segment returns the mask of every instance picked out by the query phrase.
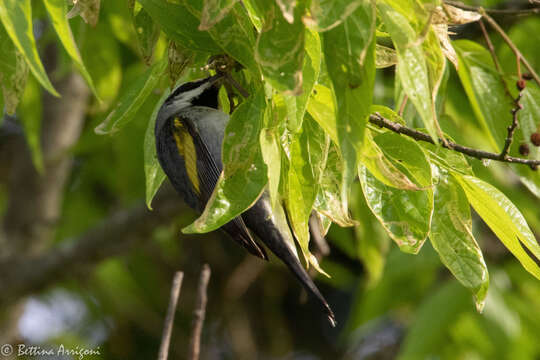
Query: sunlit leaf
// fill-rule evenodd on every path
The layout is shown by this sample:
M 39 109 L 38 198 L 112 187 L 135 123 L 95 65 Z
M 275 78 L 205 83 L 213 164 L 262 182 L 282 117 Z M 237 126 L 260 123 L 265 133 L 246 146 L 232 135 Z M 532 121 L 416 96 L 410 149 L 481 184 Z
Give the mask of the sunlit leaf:
M 401 190 L 387 186 L 378 181 L 365 167 L 360 166 L 359 171 L 359 176 L 365 198 L 368 205 L 389 235 L 400 247 L 401 251 L 412 253 L 417 253 L 420 249 L 428 235 L 433 211 L 433 195 L 431 189 L 420 191 L 413 191 Z
M 444 68 L 444 60 L 438 42 L 433 33 L 429 30 L 427 39 L 420 41 L 416 31 L 407 18 L 407 12 L 399 11 L 385 3 L 378 2 L 379 13 L 386 27 L 391 36 L 397 52 L 398 61 L 397 68 L 397 75 L 404 90 L 420 115 L 432 138 L 439 138 L 442 133 L 437 120 L 434 101 L 438 86 L 442 77 L 441 67 Z M 424 50 L 424 46 L 429 49 L 429 58 Z M 396 2 L 392 2 L 395 7 Z
M 302 121 L 306 110 L 308 101 L 319 75 L 321 63 L 321 45 L 319 36 L 316 32 L 306 29 L 305 40 L 305 53 L 302 70 L 302 87 L 301 92 L 298 96 L 284 94 L 286 101 L 289 113 L 287 126 L 292 133 L 297 132 L 302 125 Z
M 201 22 L 199 26 L 199 30 L 207 30 L 217 23 L 223 19 L 235 4 L 239 0 L 204 0 L 203 10 L 202 11 Z
M 126 90 L 119 100 L 117 105 L 102 123 L 95 128 L 95 132 L 100 135 L 113 133 L 118 131 L 133 119 L 139 109 L 156 86 L 160 78 L 164 73 L 167 63 L 165 60 L 160 60 L 147 70 L 143 77 L 142 76 Z
M 159 25 L 154 22 L 152 18 L 144 8 L 141 8 L 133 17 L 133 22 L 137 39 L 138 47 L 144 62 L 148 65 L 150 65 L 152 61 L 152 56 L 154 52 L 154 48 L 158 40 L 160 32 Z
M 466 195 L 455 180 L 445 171 L 438 169 L 439 180 L 434 189 L 434 210 L 431 231 L 429 237 L 434 249 L 438 252 L 442 262 L 462 284 L 473 292 L 476 300 L 477 310 L 482 311 L 489 284 L 489 279 L 487 267 L 484 261 L 482 253 L 472 233 L 472 223 L 469 205 Z
M 0 83 L 2 87 L 3 98 L 4 100 L 3 105 L 5 104 L 5 110 L 7 114 L 14 114 L 17 106 L 23 95 L 28 75 L 28 66 L 22 55 L 17 50 L 3 27 L 0 27 L 0 51 L 2 55 L 0 58 Z M 2 107 L 2 118 L 3 116 L 4 105 Z
M 291 24 L 284 18 L 282 13 L 278 7 L 273 1 L 269 1 L 263 10 L 264 11 L 265 21 L 257 39 L 255 54 L 255 58 L 260 65 L 264 76 L 269 83 L 279 91 L 287 91 L 295 95 L 301 94 L 302 88 L 302 67 L 304 63 L 304 49 L 305 31 L 301 16 L 303 11 L 303 7 L 297 7 L 295 11 L 296 12 L 295 21 Z
M 219 52 L 219 47 L 207 32 L 199 31 L 198 28 L 200 22 L 198 18 L 191 13 L 185 5 L 161 0 L 138 0 L 154 20 L 169 37 L 189 49 L 214 53 Z
M 9 36 L 19 51 L 25 58 L 33 74 L 43 87 L 53 95 L 59 96 L 49 80 L 39 56 L 36 46 L 32 24 L 32 13 L 31 0 L 4 0 L 0 2 L 0 18 Z
M 331 89 L 320 84 L 317 84 L 313 89 L 308 104 L 307 110 L 309 113 L 318 123 L 331 138 L 334 143 L 338 143 L 337 131 L 336 114 L 333 94 Z
M 346 0 L 312 0 L 310 7 L 313 22 L 317 31 L 321 32 L 330 30 L 341 24 L 351 14 L 366 1 L 362 0 L 352 0 L 354 1 Z
M 319 188 L 314 205 L 315 209 L 329 218 L 334 222 L 341 226 L 352 226 L 356 223 L 351 219 L 348 208 L 342 204 L 341 188 L 343 181 L 344 164 L 336 144 L 331 143 L 328 150 L 328 154 L 326 164 L 323 172 L 320 177 Z
M 254 94 L 239 106 L 233 113 L 225 131 L 222 156 L 224 169 L 202 215 L 193 223 L 182 230 L 185 233 L 195 233 L 208 232 L 216 229 L 233 219 L 254 204 L 263 191 L 268 181 L 267 168 L 264 162 L 259 141 L 261 128 L 263 123 L 266 106 L 263 90 Z
M 324 50 L 328 73 L 333 83 L 337 103 L 336 109 L 338 143 L 345 165 L 341 188 L 341 199 L 344 214 L 348 205 L 348 195 L 351 184 L 356 175 L 357 158 L 356 154 L 361 148 L 372 102 L 375 71 L 375 43 L 374 39 L 375 27 L 375 10 L 371 3 L 365 3 L 347 17 L 343 23 L 329 31 L 324 33 Z
M 521 263 L 525 269 L 540 280 L 540 268 L 536 262 L 525 251 L 522 246 L 523 245 L 529 250 L 536 259 L 540 259 L 540 246 L 531 231 L 525 219 L 521 213 L 511 201 L 502 193 L 491 185 L 475 177 L 458 175 L 453 174 L 465 192 L 470 203 L 479 215 L 508 249 Z
M 56 33 L 65 49 L 84 78 L 95 96 L 98 97 L 97 90 L 95 89 L 93 81 L 84 64 L 72 34 L 67 18 L 67 4 L 65 0 L 44 0 L 44 3 Z
M 486 136 L 490 140 L 493 150 L 499 150 L 502 148 L 506 134 L 506 127 L 511 123 L 511 100 L 505 94 L 504 89 L 499 76 L 496 72 L 489 52 L 479 44 L 466 40 L 454 41 L 454 47 L 458 54 L 459 63 L 458 74 L 476 116 L 483 128 Z

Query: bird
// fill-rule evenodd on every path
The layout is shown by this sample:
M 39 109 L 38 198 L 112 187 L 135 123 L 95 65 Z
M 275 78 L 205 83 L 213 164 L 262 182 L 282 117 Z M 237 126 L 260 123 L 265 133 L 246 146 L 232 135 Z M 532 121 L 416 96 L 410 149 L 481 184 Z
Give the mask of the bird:
M 219 109 L 218 94 L 222 82 L 223 74 L 218 74 L 201 79 L 184 83 L 176 87 L 162 104 L 157 114 L 155 128 L 156 152 L 159 163 L 172 185 L 188 205 L 196 211 L 202 213 L 217 183 L 223 168 L 221 152 L 225 129 L 230 116 Z M 296 277 L 310 295 L 319 303 L 332 326 L 336 325 L 334 313 L 329 305 L 290 247 L 283 229 L 276 224 L 268 191 L 265 190 L 253 206 L 220 228 L 252 255 L 268 261 L 268 256 L 260 241 L 283 262 Z

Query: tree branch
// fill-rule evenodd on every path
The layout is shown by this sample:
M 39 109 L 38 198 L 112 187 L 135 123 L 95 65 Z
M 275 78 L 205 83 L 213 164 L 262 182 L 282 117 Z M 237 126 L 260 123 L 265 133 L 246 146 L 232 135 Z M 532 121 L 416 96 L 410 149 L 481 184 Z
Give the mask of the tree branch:
M 490 14 L 499 15 L 532 15 L 540 12 L 540 8 L 536 7 L 521 9 L 485 9 L 486 13 Z M 476 6 L 467 5 L 459 1 L 455 1 L 445 0 L 444 3 L 464 10 L 471 11 L 479 11 L 480 7 Z
M 481 160 L 486 159 L 509 163 L 524 164 L 528 165 L 532 167 L 540 165 L 540 160 L 534 160 L 508 156 L 501 157 L 501 154 L 494 153 L 467 147 L 448 140 L 446 144 L 439 140 L 440 144 L 444 147 L 451 150 L 462 153 L 468 156 L 476 158 Z M 370 115 L 369 122 L 380 127 L 408 136 L 416 140 L 435 144 L 435 143 L 431 136 L 425 133 L 405 126 L 382 117 L 379 113 Z
M 127 251 L 140 241 L 148 240 L 155 228 L 159 225 L 169 223 L 185 207 L 178 197 L 170 190 L 159 193 L 155 201 L 155 211 L 149 211 L 144 203 L 129 210 L 119 211 L 111 215 L 100 224 L 79 237 L 63 243 L 59 246 L 37 255 L 12 257 L 1 262 L 0 267 L 1 278 L 0 283 L 0 306 L 5 306 L 12 303 L 21 297 L 40 290 L 68 276 L 73 275 L 107 258 Z
M 172 331 L 173 324 L 178 300 L 182 283 L 183 277 L 183 272 L 176 272 L 173 280 L 173 284 L 171 288 L 171 292 L 169 304 L 165 321 L 158 359 L 159 360 L 167 360 Z
M 202 329 L 206 312 L 207 296 L 207 288 L 211 273 L 210 267 L 206 264 L 204 264 L 201 272 L 198 289 L 197 301 L 193 316 L 192 333 L 188 358 L 190 360 L 198 360 L 200 353 L 200 346 Z

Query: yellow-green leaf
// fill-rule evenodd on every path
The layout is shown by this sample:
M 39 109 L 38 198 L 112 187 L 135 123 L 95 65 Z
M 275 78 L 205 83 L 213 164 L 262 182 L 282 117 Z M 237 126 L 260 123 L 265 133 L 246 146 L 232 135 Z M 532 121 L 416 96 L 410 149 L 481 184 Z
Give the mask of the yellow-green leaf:
M 35 77 L 45 89 L 55 96 L 60 96 L 54 88 L 49 80 L 39 56 L 33 32 L 32 19 L 32 13 L 31 0 L 2 0 L 0 3 L 0 18 L 6 30 L 16 47 L 23 55 Z
M 524 217 L 514 204 L 501 192 L 491 185 L 475 177 L 462 175 L 453 172 L 453 174 L 465 192 L 470 203 L 479 215 L 514 256 L 519 260 L 526 270 L 540 280 L 540 268 L 536 262 L 527 253 L 522 246 L 523 245 L 533 254 L 536 259 L 540 259 L 540 247 L 529 227 Z

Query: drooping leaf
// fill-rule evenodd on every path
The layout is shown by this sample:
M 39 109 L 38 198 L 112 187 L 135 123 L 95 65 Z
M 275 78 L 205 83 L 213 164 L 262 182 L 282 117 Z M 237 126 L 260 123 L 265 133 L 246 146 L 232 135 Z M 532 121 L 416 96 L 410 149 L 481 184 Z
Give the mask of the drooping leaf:
M 45 89 L 55 96 L 59 96 L 49 80 L 39 56 L 37 49 L 32 26 L 32 13 L 31 0 L 5 0 L 0 3 L 0 18 L 9 36 L 18 50 L 24 57 L 31 71 L 36 78 Z
M 524 217 L 514 204 L 502 193 L 497 189 L 491 185 L 473 176 L 460 175 L 453 173 L 454 176 L 463 189 L 470 203 L 478 214 L 507 248 L 521 263 L 525 269 L 540 280 L 540 267 L 525 251 L 522 246 L 523 245 L 529 250 L 536 259 L 540 259 L 540 246 L 531 231 Z
M 314 208 L 319 212 L 323 214 L 337 224 L 344 227 L 349 226 L 354 226 L 355 222 L 351 219 L 348 208 L 343 202 L 341 194 L 341 188 L 343 181 L 344 172 L 343 170 L 345 166 L 338 148 L 336 144 L 332 142 L 329 146 L 327 158 L 324 170 L 320 177 L 319 184 L 319 189 L 314 204 Z
M 374 137 L 374 141 L 381 149 L 385 155 L 391 162 L 411 179 L 420 187 L 426 188 L 432 186 L 431 172 L 431 168 L 424 152 L 417 142 L 407 137 L 391 132 L 385 132 Z
M 340 25 L 351 14 L 366 1 L 362 0 L 352 0 L 354 1 L 346 0 L 312 0 L 310 7 L 311 14 L 313 18 L 312 20 L 317 31 L 321 32 L 330 30 Z
M 17 106 L 23 95 L 28 75 L 28 67 L 23 57 L 17 50 L 3 27 L 0 27 L 0 51 L 2 55 L 0 58 L 0 85 L 1 83 L 6 114 L 14 114 Z M 2 113 L 4 109 L 2 105 Z
M 511 122 L 511 100 L 506 97 L 500 78 L 495 69 L 489 52 L 479 44 L 466 40 L 459 40 L 454 42 L 454 46 L 457 52 L 459 63 L 458 74 L 476 116 L 483 128 L 487 138 L 489 139 L 494 150 L 501 150 L 506 136 L 506 128 Z
M 261 128 L 263 124 L 266 104 L 263 91 L 261 90 L 251 96 L 234 111 L 225 131 L 222 156 L 224 169 L 202 215 L 193 223 L 182 230 L 185 233 L 202 233 L 212 231 L 233 219 L 254 204 L 263 191 L 268 181 L 266 164 L 264 162 L 259 141 Z
M 146 204 L 148 209 L 152 210 L 151 204 L 154 197 L 160 187 L 166 176 L 159 163 L 156 152 L 155 136 L 154 132 L 157 115 L 161 106 L 170 93 L 167 89 L 156 104 L 148 123 L 144 140 L 144 164 L 146 197 Z
M 238 0 L 204 0 L 204 2 L 199 29 L 203 31 L 210 29 L 214 25 L 223 19 L 232 8 Z
M 431 231 L 429 237 L 434 249 L 438 252 L 442 262 L 463 285 L 473 292 L 478 310 L 482 311 L 489 284 L 489 279 L 487 267 L 484 261 L 482 253 L 472 233 L 472 223 L 469 205 L 466 195 L 456 181 L 443 169 L 439 168 L 437 172 L 439 177 L 434 192 L 434 210 Z
M 155 87 L 165 70 L 167 63 L 165 60 L 160 60 L 147 70 L 146 73 L 128 88 L 119 100 L 117 105 L 102 123 L 95 128 L 95 132 L 101 135 L 114 133 L 118 131 L 133 119 L 139 109 Z
M 37 83 L 33 78 L 29 78 L 20 104 L 18 114 L 24 129 L 25 137 L 29 147 L 33 164 L 39 173 L 42 173 L 44 169 L 44 164 L 41 145 L 41 127 L 43 108 L 41 97 L 42 97 L 41 89 Z
M 293 23 L 290 23 L 284 18 L 282 13 L 274 1 L 268 1 L 264 9 L 264 15 L 265 21 L 257 39 L 255 54 L 255 58 L 260 65 L 263 74 L 268 82 L 275 88 L 280 91 L 287 91 L 294 95 L 301 95 L 302 87 L 302 67 L 304 63 L 304 49 L 305 31 L 301 16 L 303 11 L 303 7 L 297 7 L 295 11 L 296 15 Z
M 236 2 L 233 6 L 220 21 L 210 28 L 207 33 L 210 35 L 216 45 L 223 51 L 229 55 L 254 74 L 259 74 L 259 67 L 255 59 L 254 51 L 255 43 L 255 36 L 251 22 L 242 5 L 240 2 Z M 184 0 L 185 7 L 195 18 L 200 19 L 202 15 L 202 3 L 198 0 Z M 213 51 L 214 54 L 221 51 Z
M 310 114 L 330 137 L 333 142 L 337 144 L 338 143 L 337 130 L 336 113 L 333 94 L 331 89 L 321 84 L 314 85 L 314 87 L 308 102 L 307 110 Z
M 357 158 L 356 154 L 361 149 L 373 95 L 373 90 L 375 71 L 375 34 L 375 9 L 372 3 L 366 2 L 347 17 L 343 23 L 331 30 L 324 33 L 324 50 L 328 73 L 333 84 L 336 98 L 337 137 L 339 146 L 345 165 L 341 187 L 341 202 L 344 207 L 343 213 L 347 213 L 348 195 L 351 184 L 356 175 Z
M 366 201 L 371 210 L 380 222 L 389 235 L 400 247 L 401 251 L 412 253 L 417 253 L 420 249 L 427 237 L 430 229 L 430 225 L 433 212 L 433 194 L 431 189 L 427 189 L 422 191 L 412 191 L 402 190 L 387 186 L 378 181 L 365 167 L 359 166 L 359 178 Z
M 434 101 L 438 86 L 442 77 L 441 67 L 444 68 L 444 60 L 437 40 L 432 31 L 428 32 L 427 38 L 422 41 L 418 39 L 418 34 L 408 18 L 414 15 L 401 8 L 410 2 L 408 1 L 399 2 L 392 1 L 392 6 L 386 3 L 378 2 L 379 13 L 387 30 L 391 37 L 396 49 L 398 59 L 397 70 L 397 77 L 409 99 L 414 105 L 432 138 L 436 139 L 440 137 L 442 133 L 439 126 L 436 114 Z M 428 51 L 429 57 L 424 49 L 425 46 Z
M 96 27 L 86 34 L 85 39 L 81 47 L 81 54 L 87 69 L 93 79 L 100 101 L 94 102 L 89 109 L 90 113 L 106 111 L 116 98 L 120 89 L 122 78 L 122 68 L 119 44 L 110 34 L 110 29 L 107 23 L 100 22 Z
M 393 164 L 375 142 L 372 137 L 371 133 L 367 132 L 362 152 L 360 158 L 361 166 L 365 166 L 375 178 L 376 178 L 382 183 L 388 186 L 408 190 L 420 190 L 420 188 L 404 173 Z
M 207 32 L 197 30 L 200 22 L 198 18 L 192 14 L 184 4 L 170 2 L 162 0 L 138 0 L 156 23 L 160 24 L 161 29 L 172 39 L 176 41 L 184 47 L 190 49 L 197 51 L 201 51 L 215 53 L 219 53 L 219 47 Z
M 56 33 L 65 49 L 79 71 L 86 81 L 89 87 L 96 97 L 99 97 L 95 88 L 93 81 L 84 64 L 70 28 L 67 17 L 67 3 L 63 0 L 44 0 L 44 3 Z
M 148 65 L 150 65 L 152 61 L 152 56 L 154 52 L 154 48 L 158 40 L 160 32 L 159 26 L 144 8 L 140 8 L 138 12 L 134 13 L 133 18 L 133 22 L 137 39 L 138 48 L 144 62 Z
M 289 145 L 289 161 L 285 199 L 286 206 L 292 228 L 307 263 L 312 263 L 317 268 L 318 264 L 313 262 L 309 250 L 309 219 L 311 215 L 315 199 L 317 195 L 319 182 L 321 179 L 321 174 L 326 164 L 327 152 L 327 144 L 324 133 L 312 118 L 308 117 L 304 120 L 305 124 L 302 128 L 302 131 L 293 135 L 293 139 Z
M 287 126 L 292 133 L 297 132 L 301 128 L 308 101 L 319 75 L 321 63 L 321 45 L 318 33 L 305 29 L 305 53 L 302 70 L 302 87 L 301 92 L 298 96 L 292 95 L 284 94 L 289 113 Z

